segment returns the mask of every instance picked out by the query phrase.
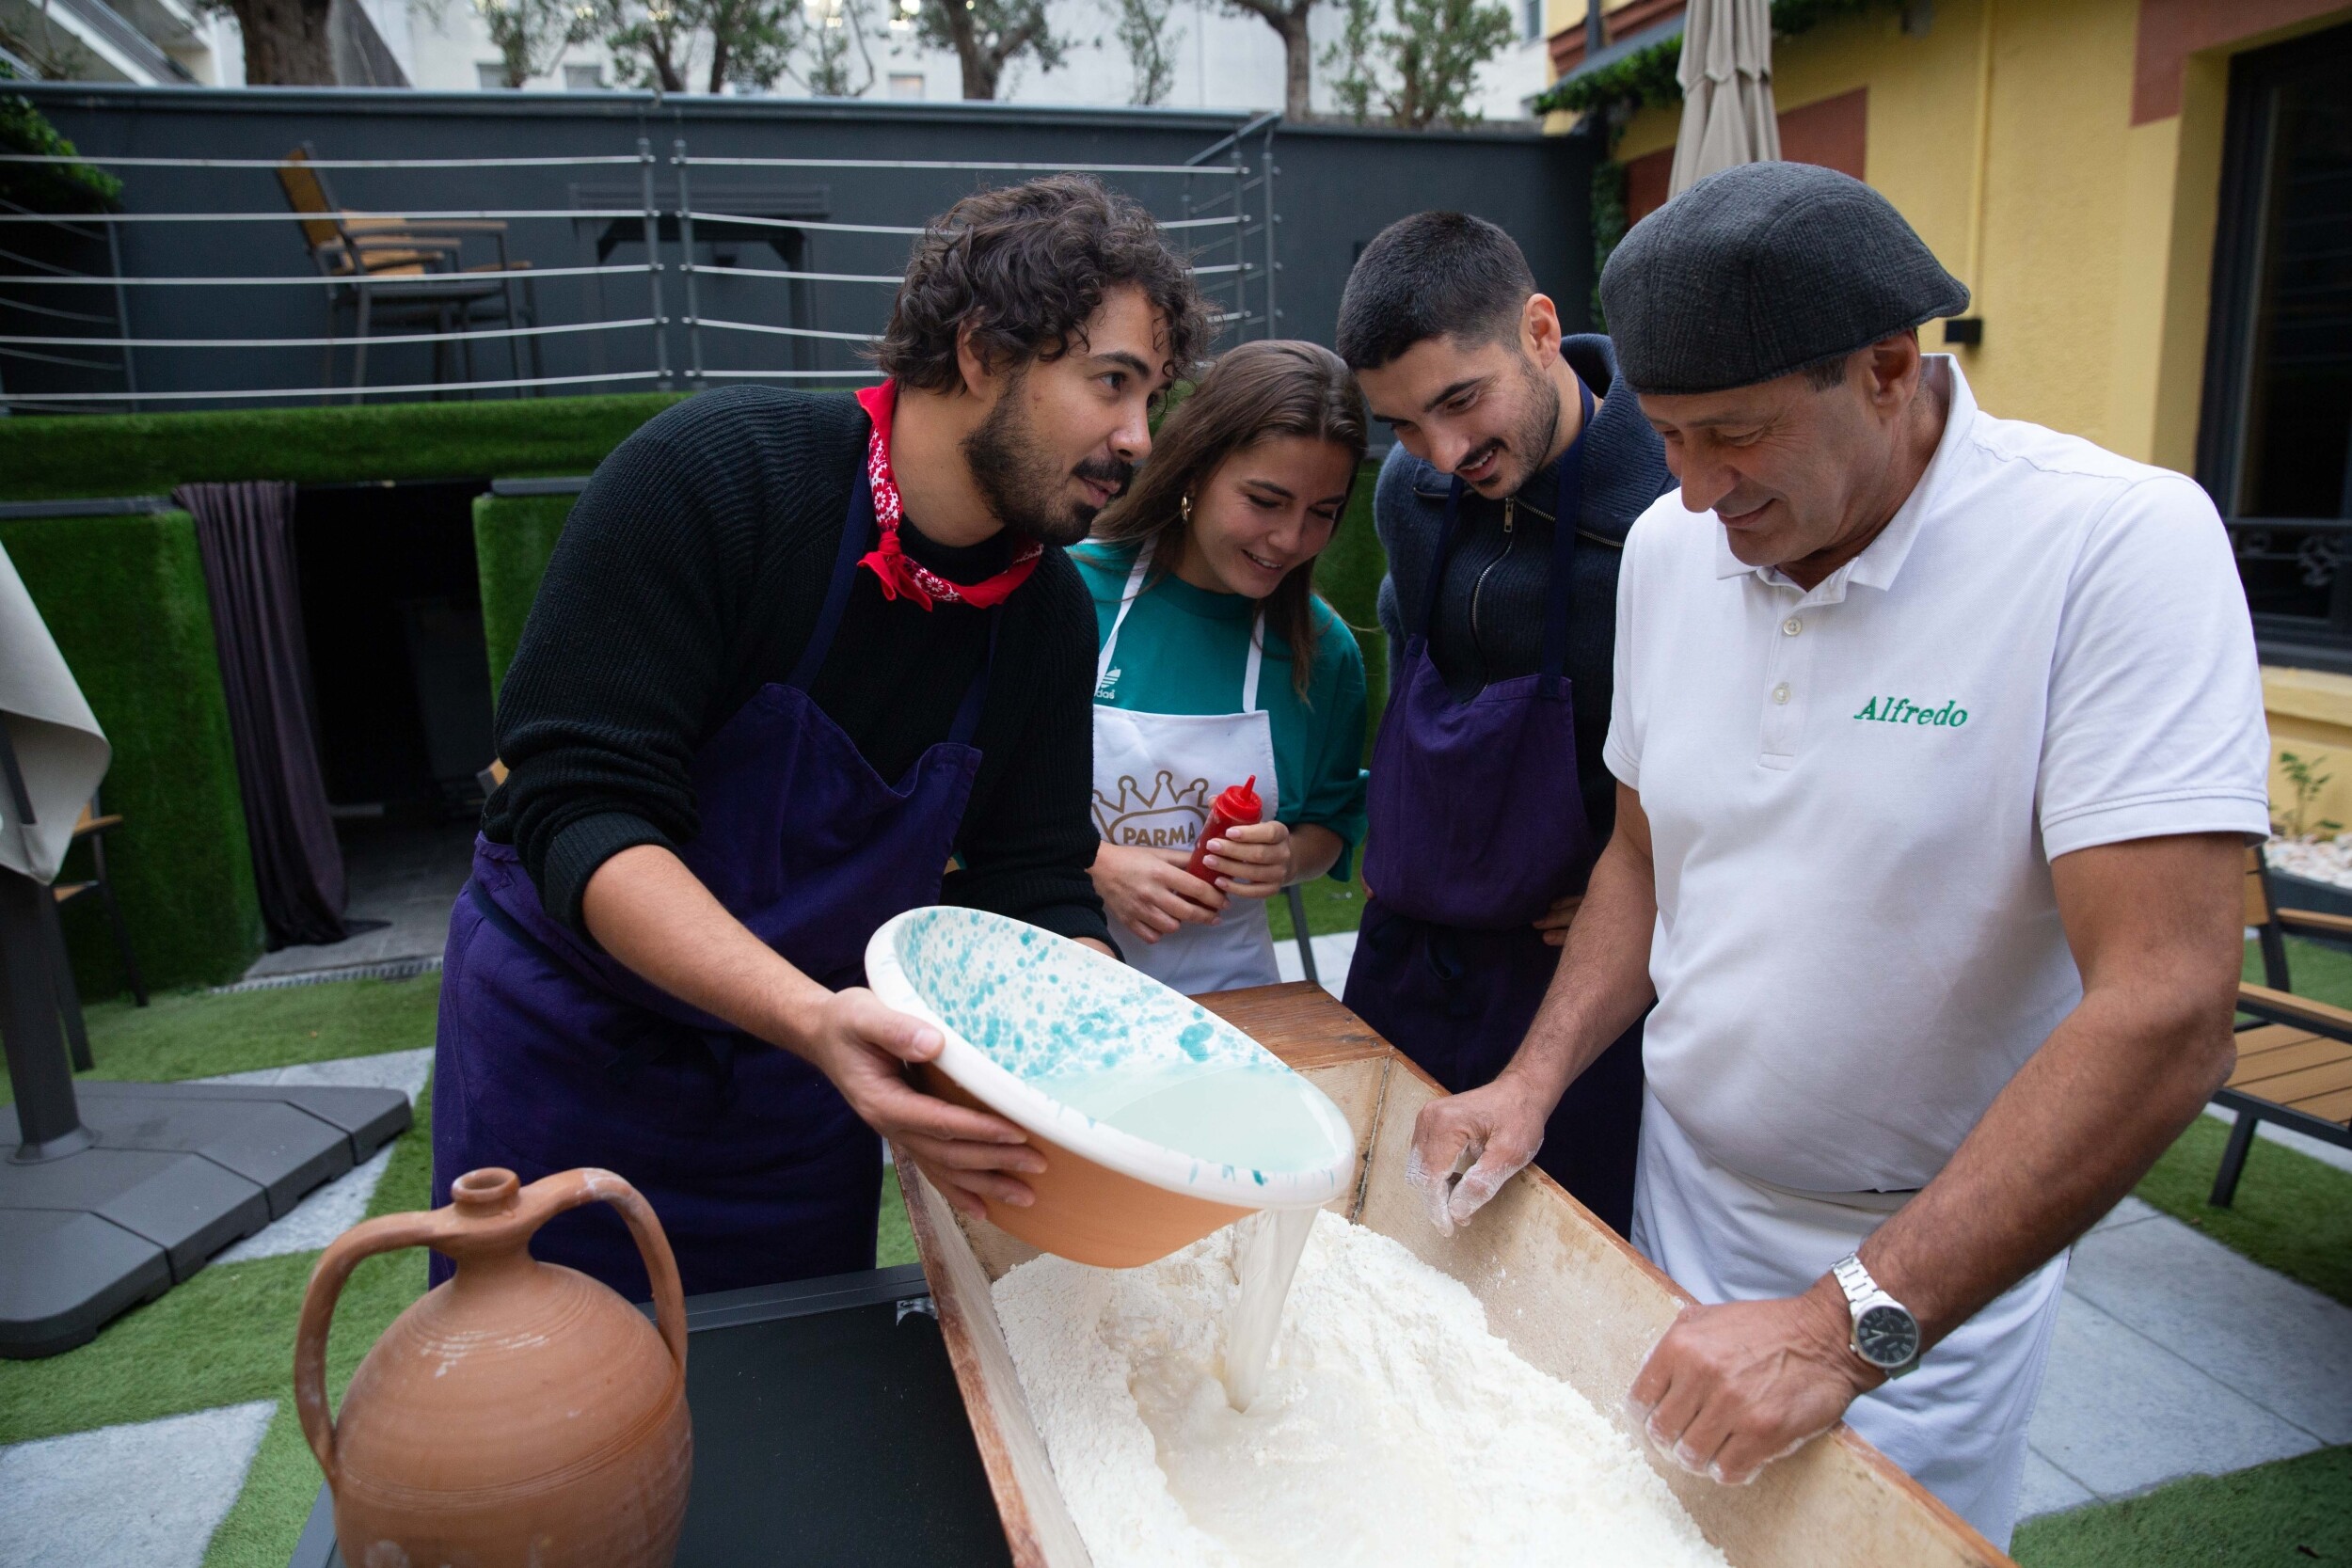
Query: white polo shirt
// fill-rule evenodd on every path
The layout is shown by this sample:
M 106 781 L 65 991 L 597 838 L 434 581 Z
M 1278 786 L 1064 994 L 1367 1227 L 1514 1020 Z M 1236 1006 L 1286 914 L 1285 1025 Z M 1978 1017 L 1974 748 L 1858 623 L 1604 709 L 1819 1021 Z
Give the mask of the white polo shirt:
M 1917 1189 L 1936 1174 L 2004 1085 L 2082 995 L 2055 900 L 2049 861 L 2067 852 L 2134 838 L 2203 832 L 2267 832 L 2266 731 L 2249 614 L 2225 532 L 2206 495 L 2190 481 L 2037 426 L 1982 415 L 1949 356 L 1933 356 L 1953 394 L 1946 431 L 1921 483 L 1869 547 L 1811 591 L 1735 559 L 1713 515 L 1692 515 L 1670 490 L 1631 529 L 1621 563 L 1609 768 L 1640 795 L 1653 832 L 1659 910 L 1649 965 L 1660 1001 L 1645 1030 L 1648 1085 L 1692 1141 L 1723 1165 L 1770 1183 L 1820 1193 Z

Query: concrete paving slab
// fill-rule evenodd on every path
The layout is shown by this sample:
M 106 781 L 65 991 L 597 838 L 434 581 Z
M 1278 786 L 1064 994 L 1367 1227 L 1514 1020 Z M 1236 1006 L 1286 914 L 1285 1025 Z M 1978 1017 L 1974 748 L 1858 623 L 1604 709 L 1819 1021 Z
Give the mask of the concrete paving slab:
M 2044 1456 L 2029 1448 L 2020 1491 L 2018 1515 L 2020 1521 L 2046 1513 L 2060 1512 L 2098 1500 L 2095 1495 Z
M 2325 1444 L 2352 1442 L 2352 1309 L 2292 1279 L 2257 1265 L 2185 1225 L 2169 1219 L 2093 1231 L 2075 1247 L 2067 1291 Z
M 2069 1291 L 2063 1297 L 2044 1383 L 2029 1433 L 2031 1448 L 2102 1499 L 2132 1495 L 2183 1475 L 2223 1473 L 2298 1454 L 2320 1446 L 2317 1439 Z
M 381 921 L 385 924 L 335 943 L 291 946 L 264 956 L 248 968 L 244 979 L 252 980 L 438 957 L 444 949 L 452 907 L 469 872 L 473 832 L 467 827 L 424 828 L 346 822 L 342 827 L 347 887 L 346 918 L 353 922 Z
M 367 1207 L 388 1166 L 391 1149 L 389 1144 L 367 1161 L 310 1195 L 291 1212 L 220 1253 L 213 1261 L 225 1264 L 321 1248 L 365 1217 Z M 426 1048 L 227 1075 L 207 1082 L 276 1085 L 389 1087 L 401 1090 L 414 1104 L 430 1075 L 433 1050 Z
M 1356 947 L 1357 932 L 1344 932 L 1311 937 L 1321 985 L 1335 997 L 1342 993 Z M 1295 939 L 1276 942 L 1276 956 L 1281 980 L 1295 981 L 1306 978 Z
M 13 1568 L 199 1568 L 214 1531 L 233 1504 L 277 1404 L 266 1400 L 146 1422 L 134 1423 L 0 1448 L 0 1559 Z
M 2091 1227 L 2090 1234 L 2096 1234 L 2121 1227 L 2139 1223 L 2161 1216 L 2163 1212 L 2133 1196 L 2126 1196 L 2107 1215 Z

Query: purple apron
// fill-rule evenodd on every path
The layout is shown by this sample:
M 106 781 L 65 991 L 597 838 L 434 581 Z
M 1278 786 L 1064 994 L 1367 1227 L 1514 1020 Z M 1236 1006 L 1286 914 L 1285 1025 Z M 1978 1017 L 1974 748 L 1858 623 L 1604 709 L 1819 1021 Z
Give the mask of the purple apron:
M 1580 793 L 1572 686 L 1565 674 L 1573 560 L 1581 514 L 1582 450 L 1595 402 L 1580 379 L 1582 426 L 1558 465 L 1558 503 L 1539 672 L 1488 684 L 1467 702 L 1454 702 L 1427 651 L 1432 617 L 1454 540 L 1463 483 L 1454 480 L 1422 595 L 1396 666 L 1371 767 L 1363 879 L 1372 892 L 1343 996 L 1347 1006 L 1453 1093 L 1488 1084 L 1518 1050 L 1556 969 L 1559 956 L 1532 927 L 1555 899 L 1583 886 L 1597 852 Z M 1622 1234 L 1629 1226 L 1641 1101 L 1640 1026 L 1638 1022 L 1572 1085 L 1550 1119 L 1536 1163 Z
M 508 1166 L 525 1181 L 577 1165 L 605 1166 L 626 1177 L 652 1204 L 674 1248 L 689 1295 L 874 1267 L 881 1175 L 881 1141 L 814 1067 L 660 990 L 545 912 L 513 847 L 477 839 L 471 881 L 454 908 L 446 953 L 434 1083 L 434 1203 L 445 1203 L 452 1180 L 479 1165 Z M 935 901 L 981 756 L 970 743 L 985 698 L 987 666 L 972 681 L 946 739 L 928 749 L 895 786 L 881 778 L 807 692 L 831 646 L 875 522 L 862 465 L 822 610 L 787 685 L 767 684 L 697 752 L 691 770 L 701 832 L 678 855 L 731 914 L 809 976 L 834 990 L 863 983 L 863 948 L 875 928 L 897 913 Z M 533 1255 L 581 1270 L 639 1301 L 650 1293 L 634 1244 L 605 1205 L 560 1215 L 536 1234 Z M 450 1272 L 435 1254 L 434 1282 Z

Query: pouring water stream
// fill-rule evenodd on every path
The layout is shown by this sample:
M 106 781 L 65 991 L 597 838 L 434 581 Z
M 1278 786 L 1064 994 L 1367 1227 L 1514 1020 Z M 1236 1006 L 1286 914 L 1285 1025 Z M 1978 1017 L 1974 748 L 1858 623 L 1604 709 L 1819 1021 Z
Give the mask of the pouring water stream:
M 1248 1412 L 1260 1393 L 1280 1322 L 1281 1311 L 1318 1210 L 1309 1209 L 1266 1210 L 1240 1222 L 1234 1263 L 1237 1286 L 1229 1313 L 1224 1378 L 1229 1404 L 1237 1412 Z

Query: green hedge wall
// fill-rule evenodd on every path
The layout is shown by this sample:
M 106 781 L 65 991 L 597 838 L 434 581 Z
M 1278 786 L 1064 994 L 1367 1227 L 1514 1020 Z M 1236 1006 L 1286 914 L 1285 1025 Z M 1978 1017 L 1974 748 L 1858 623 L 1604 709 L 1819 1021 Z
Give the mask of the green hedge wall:
M 427 403 L 144 415 L 24 417 L 0 420 L 0 501 L 164 493 L 185 482 L 270 480 L 314 483 L 586 474 L 630 432 L 684 395 L 662 393 L 463 403 Z
M 210 612 L 192 517 L 183 512 L 116 517 L 0 521 L 0 538 L 114 748 L 102 792 L 104 807 L 126 819 L 108 840 L 109 867 L 144 976 L 155 989 L 233 980 L 262 948 L 263 935 L 239 795 Z M 111 933 L 96 900 L 85 900 L 64 911 L 79 985 L 90 998 L 115 993 L 124 985 Z M 87 847 L 68 857 L 66 880 L 87 876 Z
M 494 705 L 556 541 L 576 498 L 572 496 L 504 497 L 485 494 L 473 502 L 473 525 L 491 690 Z
M 1386 638 L 1379 626 L 1376 610 L 1378 589 L 1388 565 L 1374 527 L 1373 503 L 1380 464 L 1368 459 L 1360 467 L 1346 511 L 1330 545 L 1316 562 L 1316 588 L 1353 629 L 1364 657 L 1369 718 L 1364 756 L 1369 765 L 1373 736 L 1385 705 L 1389 673 Z

